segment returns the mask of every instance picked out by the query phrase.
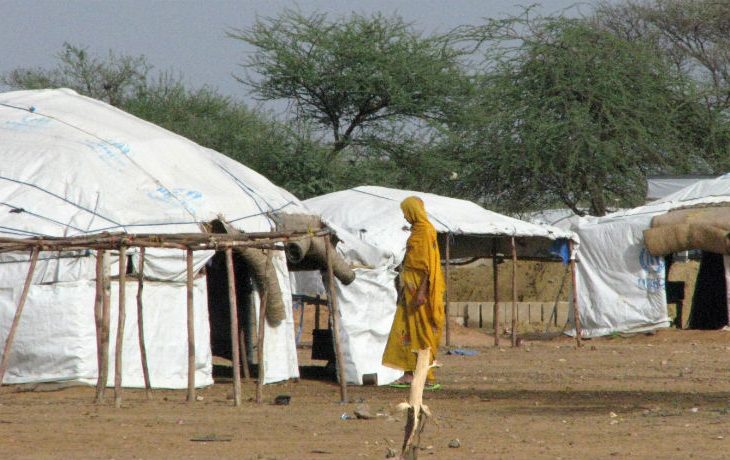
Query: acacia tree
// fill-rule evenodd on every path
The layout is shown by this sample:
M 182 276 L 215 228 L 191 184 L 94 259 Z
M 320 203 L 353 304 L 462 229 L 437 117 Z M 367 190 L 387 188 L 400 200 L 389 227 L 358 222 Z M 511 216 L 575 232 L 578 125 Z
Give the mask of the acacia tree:
M 209 88 L 192 90 L 185 87 L 181 82 L 162 77 L 157 83 L 152 84 L 125 101 L 123 109 L 135 115 L 186 137 L 202 145 L 215 150 L 265 174 L 267 178 L 303 199 L 333 191 L 334 187 L 333 179 L 321 153 L 323 148 L 304 128 L 296 130 L 289 124 L 275 120 L 267 114 L 249 108 Z
M 378 14 L 368 17 L 355 14 L 348 18 L 332 21 L 323 13 L 306 17 L 289 9 L 277 18 L 257 21 L 250 29 L 236 31 L 228 34 L 233 38 L 242 40 L 256 47 L 256 51 L 244 65 L 255 73 L 239 79 L 253 88 L 262 100 L 286 100 L 293 104 L 300 119 L 314 122 L 330 134 L 331 146 L 328 159 L 333 160 L 347 147 L 371 147 L 384 140 L 379 134 L 395 123 L 422 125 L 442 118 L 459 103 L 468 86 L 458 61 L 463 52 L 451 47 L 448 36 L 423 37 L 399 18 L 388 18 Z
M 627 39 L 649 44 L 671 61 L 677 71 L 697 82 L 697 97 L 705 109 L 697 112 L 687 122 L 685 131 L 687 139 L 692 139 L 697 148 L 704 152 L 703 156 L 709 168 L 716 173 L 725 173 L 730 167 L 730 2 L 713 0 L 628 0 L 621 3 L 602 2 L 596 10 L 595 21 L 601 27 Z
M 615 205 L 636 205 L 645 195 L 645 178 L 648 173 L 686 168 L 690 151 L 686 150 L 678 127 L 693 109 L 685 97 L 686 85 L 652 49 L 595 28 L 588 21 L 556 17 L 532 18 L 526 15 L 507 21 L 493 21 L 470 32 L 473 36 L 490 42 L 488 60 L 490 67 L 482 84 L 482 97 L 454 126 L 453 134 L 462 140 L 464 186 L 479 198 L 495 200 L 511 211 L 520 211 L 563 203 L 580 215 L 587 206 L 592 215 L 602 215 Z
M 87 96 L 105 101 L 112 105 L 117 106 L 147 84 L 147 77 L 151 67 L 144 56 L 135 57 L 124 55 L 119 56 L 110 51 L 107 59 L 102 59 L 89 54 L 86 48 L 78 47 L 65 42 L 62 51 L 58 54 L 59 64 L 55 69 L 16 69 L 2 76 L 2 82 L 12 88 L 35 89 L 66 87 Z

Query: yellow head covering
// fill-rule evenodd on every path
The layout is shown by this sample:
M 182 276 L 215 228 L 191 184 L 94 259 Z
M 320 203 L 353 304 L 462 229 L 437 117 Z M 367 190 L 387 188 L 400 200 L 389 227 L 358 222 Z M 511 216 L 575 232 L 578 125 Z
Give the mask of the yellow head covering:
M 403 200 L 400 205 L 406 220 L 413 225 L 419 222 L 429 222 L 423 201 L 419 197 L 411 196 Z

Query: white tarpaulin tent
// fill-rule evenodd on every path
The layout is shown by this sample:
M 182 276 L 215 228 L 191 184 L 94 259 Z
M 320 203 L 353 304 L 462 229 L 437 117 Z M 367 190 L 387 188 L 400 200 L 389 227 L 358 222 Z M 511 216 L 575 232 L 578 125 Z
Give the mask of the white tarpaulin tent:
M 694 175 L 688 175 L 684 176 L 656 176 L 647 178 L 647 194 L 646 198 L 647 202 L 656 201 L 681 190 L 699 181 L 716 178 L 718 176 Z
M 588 337 L 605 335 L 615 332 L 638 332 L 669 326 L 665 288 L 665 262 L 663 258 L 652 256 L 645 247 L 643 231 L 649 228 L 653 217 L 674 209 L 730 202 L 730 174 L 718 178 L 699 181 L 683 189 L 644 206 L 611 214 L 598 218 L 575 219 L 571 227 L 581 238 L 581 246 L 578 252 L 577 289 L 582 335 Z
M 489 211 L 472 202 L 427 193 L 370 186 L 362 186 L 309 199 L 304 202 L 309 209 L 321 215 L 322 220 L 336 230 L 342 242 L 337 246 L 338 252 L 353 263 L 357 276 L 349 287 L 336 283 L 338 303 L 342 316 L 340 336 L 345 357 L 345 372 L 348 382 L 362 384 L 362 374 L 378 373 L 378 384 L 388 384 L 403 374 L 380 364 L 396 307 L 396 267 L 402 262 L 410 227 L 400 210 L 400 202 L 407 197 L 415 195 L 423 199 L 431 222 L 442 237 L 448 234 L 455 239 L 452 243 L 452 257 L 459 257 L 458 251 L 475 256 L 491 255 L 493 237 L 520 237 L 518 252 L 524 256 L 545 256 L 554 240 L 571 239 L 577 242 L 577 237 L 571 231 L 533 224 Z M 312 277 L 296 273 L 295 293 L 314 294 L 318 288 Z M 460 236 L 466 242 L 459 246 Z
M 200 233 L 201 224 L 222 217 L 237 229 L 248 232 L 270 232 L 275 227 L 268 213 L 308 213 L 297 199 L 256 172 L 223 155 L 99 101 L 63 89 L 0 93 L 0 236 L 13 237 L 92 235 L 104 232 L 149 233 Z M 94 383 L 97 376 L 96 337 L 93 305 L 95 292 L 95 256 L 94 252 L 42 253 L 11 353 L 4 383 L 13 383 L 67 380 Z M 154 387 L 183 388 L 187 385 L 186 284 L 185 252 L 179 250 L 148 249 L 145 260 L 145 277 L 153 280 L 145 283 L 145 330 L 151 382 Z M 266 383 L 298 376 L 288 275 L 284 255 L 277 250 L 274 262 L 285 302 L 286 318 L 277 328 L 266 325 L 264 355 Z M 29 264 L 28 254 L 0 253 L 0 337 L 6 338 Z M 195 280 L 196 384 L 212 384 L 212 369 L 205 276 Z M 126 318 L 123 379 L 124 386 L 143 386 L 137 339 L 135 302 L 136 282 L 128 283 Z M 200 270 L 213 255 L 212 251 L 195 251 L 194 270 Z M 129 250 L 133 270 L 138 266 L 138 251 Z M 116 324 L 116 307 L 112 307 L 112 324 Z M 112 277 L 118 265 L 112 262 Z

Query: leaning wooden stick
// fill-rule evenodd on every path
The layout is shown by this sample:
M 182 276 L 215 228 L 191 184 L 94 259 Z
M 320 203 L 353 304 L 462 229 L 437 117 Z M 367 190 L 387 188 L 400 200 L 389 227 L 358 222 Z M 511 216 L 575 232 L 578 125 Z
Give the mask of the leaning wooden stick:
M 228 284 L 229 304 L 230 326 L 232 357 L 233 382 L 234 406 L 241 406 L 241 390 L 239 344 L 239 328 L 238 311 L 235 284 L 235 275 L 232 249 L 227 247 L 225 251 L 226 257 L 226 264 Z
M 0 384 L 2 384 L 9 360 L 9 356 L 13 341 L 29 291 L 32 281 L 33 275 L 39 254 L 39 249 L 36 247 L 32 249 L 30 264 L 23 289 L 14 317 L 9 333 L 4 346 L 2 360 L 0 364 Z
M 268 289 L 265 284 L 261 298 L 258 323 L 257 346 L 257 357 L 258 377 L 256 387 L 256 393 L 255 400 L 257 404 L 263 403 L 263 388 L 265 377 L 264 352 L 265 329 L 266 313 L 268 302 Z M 264 273 L 267 273 L 271 262 L 271 254 L 267 253 L 266 267 Z
M 429 348 L 419 350 L 418 354 L 416 367 L 411 384 L 409 399 L 407 403 L 401 403 L 398 407 L 407 412 L 407 418 L 401 455 L 401 460 L 415 460 L 417 457 L 418 446 L 420 439 L 420 435 L 425 426 L 426 419 L 431 416 L 431 412 L 427 406 L 423 404 L 423 393 L 429 369 L 434 366 L 429 364 L 431 353 Z
M 125 327 L 126 315 L 126 246 L 122 245 L 119 249 L 119 273 L 118 286 L 119 290 L 118 299 L 118 316 L 117 333 L 115 345 L 115 385 L 114 389 L 115 397 L 115 407 L 120 408 L 122 401 L 122 379 L 123 365 L 122 361 L 123 355 L 123 343 Z
M 187 324 L 188 346 L 188 381 L 187 402 L 191 403 L 196 400 L 195 381 L 195 347 L 194 324 L 194 302 L 193 295 L 194 283 L 193 260 L 193 250 L 188 248 L 186 252 L 187 272 Z
M 139 270 L 137 298 L 138 339 L 145 387 L 146 398 L 151 400 L 151 384 L 147 359 L 147 354 L 144 336 L 143 305 L 144 272 L 145 254 L 145 249 L 143 246 L 139 251 Z
M 110 267 L 110 259 L 108 251 L 99 251 L 96 256 L 102 258 L 102 307 L 101 330 L 101 365 L 98 371 L 98 376 L 96 398 L 96 404 L 102 404 L 106 387 L 108 381 L 109 353 L 110 326 L 111 294 Z

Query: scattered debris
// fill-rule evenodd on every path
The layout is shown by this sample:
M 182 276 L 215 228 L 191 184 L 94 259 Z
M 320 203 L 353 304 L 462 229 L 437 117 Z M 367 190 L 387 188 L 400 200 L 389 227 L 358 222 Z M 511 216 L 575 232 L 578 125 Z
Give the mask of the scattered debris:
M 191 438 L 190 437 L 190 441 L 199 442 L 228 442 L 232 441 L 232 436 L 228 435 L 206 434 L 204 435 L 198 435 Z
M 448 446 L 450 448 L 460 448 L 461 446 L 460 440 L 457 438 L 449 441 Z
M 469 349 L 461 348 L 457 349 L 448 350 L 446 354 L 449 355 L 473 356 L 477 355 L 479 351 Z
M 289 405 L 291 399 L 291 395 L 277 395 L 274 399 L 274 404 L 277 405 Z
M 367 404 L 361 404 L 357 406 L 357 407 L 354 411 L 354 415 L 359 419 L 372 419 L 376 417 L 371 414 L 371 413 Z

